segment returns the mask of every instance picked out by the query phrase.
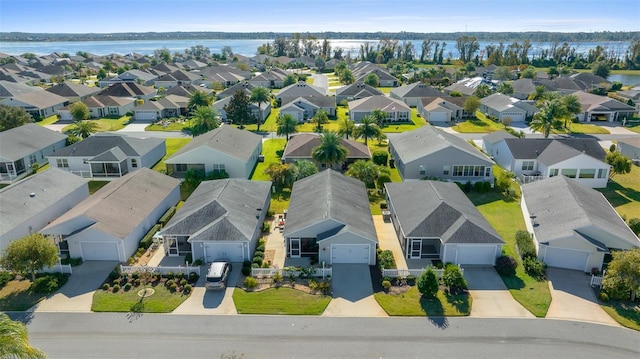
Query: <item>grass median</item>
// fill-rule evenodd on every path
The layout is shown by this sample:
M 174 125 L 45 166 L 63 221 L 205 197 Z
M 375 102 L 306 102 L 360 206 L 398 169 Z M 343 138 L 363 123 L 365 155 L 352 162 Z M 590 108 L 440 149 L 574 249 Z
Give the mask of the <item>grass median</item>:
M 331 300 L 330 296 L 309 294 L 293 289 L 280 287 L 257 292 L 248 292 L 240 289 L 236 289 L 233 294 L 233 298 L 238 314 L 258 314 L 281 315 L 318 315 L 322 314 Z

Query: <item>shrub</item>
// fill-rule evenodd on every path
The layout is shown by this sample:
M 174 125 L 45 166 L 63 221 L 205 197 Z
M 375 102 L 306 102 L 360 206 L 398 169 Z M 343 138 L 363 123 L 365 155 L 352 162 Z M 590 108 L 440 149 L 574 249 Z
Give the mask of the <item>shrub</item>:
M 518 230 L 515 236 L 517 248 L 520 256 L 523 260 L 526 258 L 536 258 L 536 251 L 534 246 L 533 241 L 529 232 L 521 230 Z
M 516 259 L 510 256 L 503 255 L 497 258 L 495 267 L 497 272 L 501 275 L 506 276 L 515 276 L 516 270 L 518 263 Z
M 245 288 L 250 289 L 248 290 L 254 289 L 258 286 L 258 282 L 256 278 L 249 276 L 245 278 L 244 283 Z
M 396 265 L 395 260 L 393 256 L 393 252 L 389 250 L 385 250 L 381 252 L 380 252 L 378 260 L 380 269 L 392 269 L 396 268 Z
M 476 182 L 473 186 L 475 192 L 480 193 L 484 193 L 485 189 L 484 184 L 484 182 Z
M 123 288 L 125 290 L 123 291 L 128 291 L 132 288 L 132 284 L 130 283 L 126 283 Z
M 184 276 L 185 275 L 181 272 L 179 272 L 175 274 L 174 277 L 174 278 L 178 280 L 183 278 Z
M 185 263 L 193 263 L 193 260 L 192 255 L 193 254 L 189 253 L 185 256 Z
M 388 162 L 389 153 L 387 151 L 383 150 L 377 150 L 373 152 L 372 156 L 372 160 L 375 164 L 386 167 Z
M 526 272 L 533 278 L 540 279 L 544 278 L 546 269 L 546 264 L 536 258 L 532 257 L 526 257 L 523 261 L 523 266 Z
M 169 286 L 169 291 L 173 293 L 177 291 L 177 286 L 178 288 L 177 284 L 174 283 Z
M 266 262 L 263 262 L 261 267 L 264 268 L 268 268 L 270 267 L 270 263 Z
M 317 286 L 317 289 L 324 294 L 325 294 L 329 291 L 330 287 L 330 283 L 327 281 L 321 281 L 323 282 L 319 282 Z
M 467 181 L 463 186 L 463 191 L 466 193 L 470 193 L 471 191 L 472 185 L 470 181 Z
M 391 282 L 386 280 L 384 281 L 382 281 L 382 286 L 385 290 L 389 290 L 389 289 L 391 286 Z
M 611 144 L 609 148 L 610 153 L 611 152 L 615 152 L 616 148 L 616 145 L 615 144 Z
M 603 302 L 607 302 L 609 301 L 609 297 L 607 293 L 605 291 L 601 291 L 598 295 L 598 299 Z
M 252 262 L 247 260 L 244 260 L 242 266 L 245 267 L 251 267 Z
M 112 288 L 112 292 L 115 293 L 116 293 L 120 290 L 120 286 L 117 284 L 115 284 Z
M 255 264 L 261 265 L 263 261 L 263 257 L 261 256 L 254 256 L 253 261 L 253 263 L 257 263 Z
M 283 276 L 280 272 L 276 272 L 272 277 L 272 283 L 275 285 L 277 285 L 284 280 Z
M 492 190 L 491 183 L 492 182 L 487 181 L 486 182 L 482 182 L 483 184 L 484 189 L 483 189 L 485 193 L 487 193 L 491 191 Z
M 114 280 L 119 278 L 120 276 L 120 275 L 117 271 L 113 270 L 115 271 L 111 271 L 108 277 L 108 278 L 110 281 L 114 281 Z
M 268 222 L 263 222 L 261 229 L 262 232 L 265 233 L 269 233 L 270 231 L 270 223 Z
M 413 275 L 409 275 L 406 277 L 406 281 L 407 285 L 411 286 L 415 285 L 416 281 L 416 277 Z
M 175 282 L 173 279 L 170 279 L 166 281 L 165 284 L 165 285 L 167 288 L 176 283 Z
M 423 297 L 432 298 L 437 294 L 438 288 L 438 280 L 435 272 L 430 266 L 422 274 L 418 279 L 417 282 L 418 291 L 422 294 Z
M 15 278 L 15 277 L 11 272 L 3 271 L 1 272 L 0 273 L 0 289 L 4 287 L 7 283 Z
M 383 210 L 388 209 L 388 205 L 387 202 L 383 201 L 384 202 L 380 202 L 380 206 L 381 210 Z
M 203 264 L 203 263 L 202 259 L 196 259 L 193 264 L 195 266 L 199 266 Z
M 166 278 L 169 279 L 173 279 L 175 276 L 176 275 L 172 272 L 167 272 L 165 275 Z
M 149 248 L 153 243 L 153 237 L 161 228 L 160 224 L 156 224 L 150 229 L 140 241 L 139 243 L 139 247 L 145 249 L 145 250 Z
M 102 289 L 106 291 L 107 291 L 111 288 L 110 287 L 108 283 L 104 283 L 102 286 Z
M 159 224 L 163 226 L 167 224 L 168 222 L 176 212 L 176 207 L 174 206 L 168 209 L 158 221 Z
M 462 273 L 459 267 L 455 265 L 447 265 L 445 268 L 442 276 L 443 284 L 449 288 L 450 293 L 456 294 L 459 293 L 467 288 L 467 282 L 464 278 Z
M 260 264 L 256 263 L 252 263 L 251 268 L 260 268 Z
M 184 294 L 189 294 L 192 290 L 192 286 L 188 284 L 184 286 L 183 291 Z
M 610 275 L 610 272 L 607 272 L 603 279 L 602 284 L 602 290 L 607 294 L 609 299 L 614 300 L 626 300 L 630 298 L 630 289 L 618 275 Z
M 254 254 L 254 257 L 264 257 L 264 253 L 265 252 L 261 251 L 256 250 Z
M 247 267 L 243 266 L 241 270 L 241 272 L 244 276 L 248 276 L 250 275 L 252 271 L 251 267 Z
M 637 234 L 638 235 L 640 235 L 640 218 L 634 218 L 636 217 L 629 219 L 629 226 L 633 232 Z
M 308 284 L 309 289 L 313 291 L 319 290 L 318 289 L 318 282 L 314 279 L 309 279 Z
M 192 283 L 196 283 L 198 280 L 199 279 L 199 275 L 195 272 L 190 272 L 189 275 L 189 281 Z
M 188 283 L 187 279 L 181 279 L 179 283 L 181 287 L 182 285 L 183 287 L 188 284 Z

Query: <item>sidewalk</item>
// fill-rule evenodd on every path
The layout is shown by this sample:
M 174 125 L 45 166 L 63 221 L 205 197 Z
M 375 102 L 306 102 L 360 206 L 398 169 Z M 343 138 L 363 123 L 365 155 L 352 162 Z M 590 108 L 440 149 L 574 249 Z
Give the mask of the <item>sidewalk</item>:
M 391 250 L 393 253 L 397 269 L 408 269 L 407 263 L 405 258 L 392 222 L 384 222 L 382 215 L 374 215 L 373 218 L 379 244 L 379 248 L 383 250 Z

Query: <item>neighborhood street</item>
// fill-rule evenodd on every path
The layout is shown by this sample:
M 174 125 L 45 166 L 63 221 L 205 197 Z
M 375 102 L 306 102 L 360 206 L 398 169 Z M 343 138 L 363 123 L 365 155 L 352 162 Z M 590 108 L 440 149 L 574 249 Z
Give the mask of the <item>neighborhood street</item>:
M 234 353 L 245 358 L 396 358 L 419 357 L 478 358 L 536 357 L 541 358 L 637 358 L 640 354 L 637 332 L 623 328 L 585 323 L 544 319 L 414 318 L 339 318 L 292 316 L 225 316 L 161 315 L 126 313 L 37 313 L 27 318 L 30 343 L 46 352 L 49 358 L 130 358 L 134 357 L 155 358 L 217 358 Z

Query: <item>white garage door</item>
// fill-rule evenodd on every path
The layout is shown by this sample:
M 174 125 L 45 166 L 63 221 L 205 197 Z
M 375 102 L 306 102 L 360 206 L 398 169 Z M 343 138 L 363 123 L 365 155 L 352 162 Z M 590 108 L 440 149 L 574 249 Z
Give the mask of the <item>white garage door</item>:
M 521 113 L 511 113 L 507 114 L 503 114 L 502 118 L 510 117 L 511 118 L 513 122 L 521 122 L 525 121 L 525 114 Z
M 205 262 L 212 262 L 219 259 L 226 259 L 232 262 L 243 262 L 244 258 L 243 243 L 234 242 L 232 243 L 205 243 Z
M 444 122 L 448 120 L 448 113 L 444 112 L 430 112 L 429 115 L 429 121 L 436 122 Z
M 135 119 L 138 120 L 156 120 L 157 118 L 156 112 L 154 111 L 135 111 Z
M 492 245 L 492 246 L 464 245 L 458 245 L 458 249 L 457 264 L 466 265 L 489 265 L 493 266 L 495 264 L 496 254 L 496 247 Z
M 82 250 L 83 260 L 88 260 L 119 261 L 118 248 L 116 242 L 80 242 L 81 250 Z
M 585 271 L 586 269 L 589 253 L 584 251 L 575 250 L 553 247 L 547 247 L 546 253 L 544 259 L 544 261 L 548 266 Z
M 334 244 L 331 246 L 332 262 L 334 264 L 342 263 L 359 264 L 369 264 L 370 254 L 370 244 Z

